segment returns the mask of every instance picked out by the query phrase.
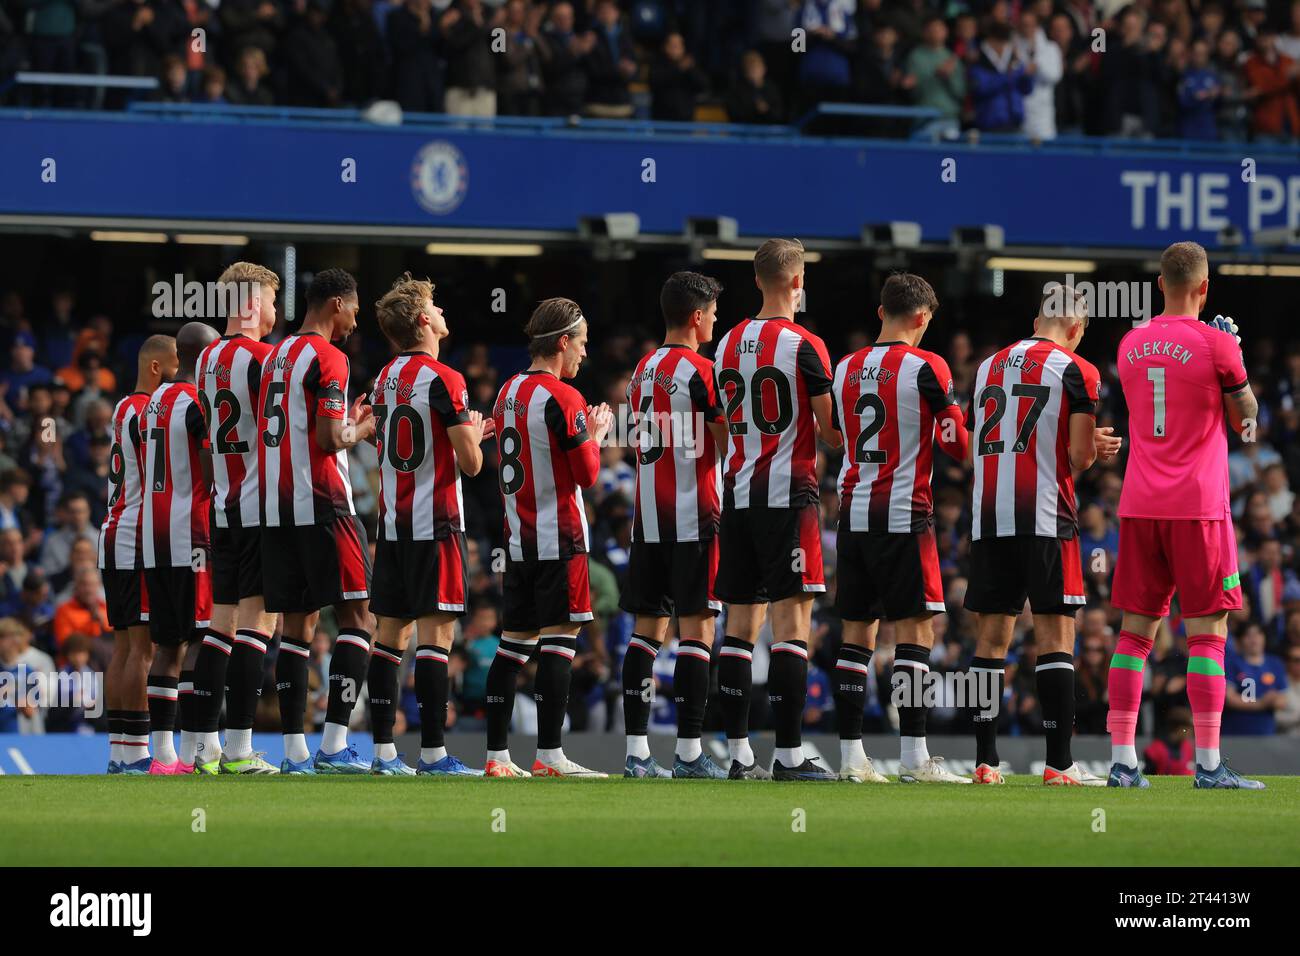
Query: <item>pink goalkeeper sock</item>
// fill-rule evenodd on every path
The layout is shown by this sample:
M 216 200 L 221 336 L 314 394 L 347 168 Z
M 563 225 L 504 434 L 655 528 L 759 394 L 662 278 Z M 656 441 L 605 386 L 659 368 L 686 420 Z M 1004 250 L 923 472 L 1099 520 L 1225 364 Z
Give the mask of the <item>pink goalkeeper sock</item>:
M 1128 631 L 1122 631 L 1110 664 L 1108 679 L 1109 710 L 1107 720 L 1107 728 L 1111 735 L 1113 746 L 1134 745 L 1136 724 L 1139 714 L 1143 682 L 1143 672 L 1146 661 L 1153 645 L 1152 641 Z
M 1226 638 L 1214 635 L 1197 635 L 1188 637 L 1188 651 L 1187 692 L 1193 715 L 1195 746 L 1202 750 L 1215 750 L 1219 749 L 1221 720 L 1225 702 L 1226 690 L 1224 663 Z

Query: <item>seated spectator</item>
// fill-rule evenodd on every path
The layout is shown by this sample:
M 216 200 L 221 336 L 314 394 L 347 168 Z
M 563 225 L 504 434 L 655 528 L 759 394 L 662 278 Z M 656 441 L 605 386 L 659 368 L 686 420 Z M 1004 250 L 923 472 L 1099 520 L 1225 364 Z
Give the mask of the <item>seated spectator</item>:
M 986 38 L 980 47 L 980 59 L 969 68 L 968 81 L 974 103 L 976 127 L 985 132 L 1018 132 L 1024 123 L 1024 98 L 1033 88 L 1033 80 L 1017 56 L 1011 41 L 1011 30 L 1003 23 L 995 21 L 989 25 Z
M 591 116 L 603 118 L 627 118 L 634 114 L 628 83 L 637 75 L 637 66 L 631 38 L 626 33 L 617 4 L 611 0 L 598 0 L 594 13 L 594 40 L 584 59 L 584 65 L 587 75 L 587 93 L 586 112 Z
M 586 96 L 587 82 L 585 59 L 596 43 L 596 35 L 591 32 L 577 34 L 574 29 L 574 11 L 571 3 L 559 2 L 552 6 L 543 27 L 538 45 L 538 51 L 542 69 L 545 112 L 549 115 L 576 115 L 582 112 Z
M 1296 97 L 1297 79 L 1300 75 L 1300 64 L 1277 51 L 1275 42 L 1276 37 L 1271 29 L 1263 29 L 1256 38 L 1254 53 L 1248 58 L 1243 68 L 1244 77 L 1247 84 L 1246 97 L 1251 104 L 1251 130 L 1256 140 L 1293 142 L 1300 134 L 1300 108 Z
M 1108 650 L 1105 637 L 1101 635 L 1090 635 L 1081 639 L 1081 655 L 1075 658 L 1075 698 L 1076 732 L 1082 734 L 1107 734 L 1108 692 Z
M 269 106 L 274 104 L 273 94 L 265 79 L 269 73 L 269 69 L 264 52 L 257 46 L 247 46 L 238 55 L 234 68 L 234 81 L 226 88 L 226 95 L 230 103 L 237 105 L 254 106 Z
M 904 69 L 904 62 L 898 46 L 898 32 L 891 24 L 881 23 L 872 32 L 870 45 L 863 57 L 858 83 L 860 96 L 867 102 L 888 105 L 902 105 L 908 101 L 917 80 Z
M 305 14 L 287 34 L 284 41 L 284 58 L 287 68 L 287 85 L 289 102 L 294 105 L 310 107 L 336 107 L 342 105 L 343 87 L 343 70 L 336 43 L 326 27 L 328 13 L 332 0 L 308 0 Z
M 541 113 L 542 95 L 541 59 L 539 51 L 541 19 L 545 9 L 540 6 L 531 7 L 523 0 L 508 0 L 503 9 L 504 15 L 501 25 L 506 34 L 506 47 L 498 62 L 499 66 L 497 80 L 498 112 L 503 115 L 535 116 Z
M 1246 98 L 1246 85 L 1240 73 L 1242 46 L 1240 35 L 1234 30 L 1229 29 L 1221 32 L 1216 40 L 1214 63 L 1217 68 L 1221 87 L 1217 119 L 1217 128 L 1222 139 L 1235 142 L 1246 139 L 1249 120 L 1249 111 Z
M 823 101 L 841 101 L 849 98 L 852 87 L 852 63 L 858 48 L 858 38 L 854 0 L 804 0 L 797 25 L 806 32 L 807 51 L 800 57 L 800 84 L 806 92 L 807 101 L 803 107 L 810 108 Z
M 1057 136 L 1055 90 L 1063 75 L 1062 50 L 1047 37 L 1034 12 L 1027 10 L 1022 12 L 1013 41 L 1019 58 L 1033 82 L 1032 90 L 1024 100 L 1025 117 L 1022 131 L 1033 140 L 1051 140 Z
M 55 515 L 55 528 L 46 534 L 42 545 L 39 564 L 43 572 L 49 577 L 54 578 L 67 571 L 70 563 L 73 546 L 79 540 L 87 541 L 95 548 L 98 544 L 98 528 L 91 524 L 91 510 L 86 494 L 78 492 L 68 494 L 59 499 Z
M 276 51 L 279 38 L 286 24 L 286 19 L 279 0 L 222 0 L 218 9 L 222 30 L 222 42 L 225 49 L 234 55 L 235 60 L 227 65 L 235 69 L 235 63 L 243 58 L 245 49 L 254 48 L 261 53 L 261 61 L 264 68 Z
M 209 65 L 204 68 L 201 78 L 199 101 L 208 104 L 223 105 L 228 102 L 225 95 L 227 82 L 227 76 L 225 70 L 216 65 Z
M 30 492 L 30 477 L 19 469 L 12 469 L 0 474 L 0 529 L 18 529 L 24 533 L 24 551 L 30 551 L 39 541 L 26 539 L 31 523 L 26 508 Z
M 1205 140 L 1214 140 L 1218 139 L 1217 118 L 1221 91 L 1218 72 L 1211 63 L 1209 42 L 1203 38 L 1192 43 L 1190 67 L 1183 73 L 1179 87 L 1179 136 L 1186 139 Z
M 160 76 L 165 58 L 182 50 L 189 36 L 189 25 L 183 8 L 180 4 L 153 0 L 126 0 L 108 9 L 101 22 L 101 32 L 108 55 L 110 73 L 139 76 Z
M 917 105 L 937 110 L 942 117 L 930 122 L 920 131 L 920 135 L 955 136 L 960 130 L 961 111 L 966 94 L 966 75 L 960 58 L 946 46 L 948 28 L 942 17 L 932 15 L 923 23 L 921 43 L 912 49 L 906 60 L 906 72 L 911 78 L 912 101 Z
M 50 370 L 36 363 L 36 342 L 34 337 L 29 331 L 20 331 L 14 337 L 10 350 L 10 360 L 8 369 L 0 375 L 0 384 L 5 390 L 5 401 L 15 413 L 25 410 L 27 391 L 32 385 L 47 385 L 52 383 L 53 375 Z
M 55 662 L 51 656 L 33 645 L 31 632 L 20 622 L 12 618 L 0 619 L 0 670 L 7 669 L 25 684 L 31 675 L 46 675 L 48 679 L 56 674 Z M 17 733 L 36 734 L 44 733 L 45 712 L 43 708 L 29 705 L 18 707 Z M 8 651 L 4 648 L 8 641 Z
M 497 115 L 496 58 L 491 45 L 492 29 L 500 24 L 501 10 L 493 17 L 489 17 L 482 0 L 458 0 L 455 4 L 443 14 L 439 24 L 444 36 L 443 48 L 447 62 L 447 84 L 445 112 L 455 115 L 490 117 Z
M 442 84 L 437 46 L 439 41 L 429 0 L 407 0 L 389 12 L 386 31 L 393 63 L 394 96 L 405 111 L 437 112 L 443 109 Z
M 766 65 L 761 54 L 752 50 L 743 54 L 739 76 L 728 93 L 726 100 L 726 110 L 730 122 L 748 124 L 778 124 L 785 121 L 784 104 L 780 89 L 768 79 Z
M 190 102 L 189 83 L 189 76 L 184 60 L 175 54 L 168 54 L 163 60 L 159 76 L 160 88 L 152 95 L 155 100 L 166 103 L 186 103 Z
M 16 612 L 21 602 L 20 595 L 23 583 L 29 572 L 29 565 L 25 562 L 22 532 L 16 528 L 0 528 L 0 616 L 11 616 Z
M 20 592 L 17 607 L 12 616 L 21 621 L 26 628 L 31 631 L 37 646 L 54 649 L 53 629 L 54 606 L 51 598 L 51 590 L 47 580 L 39 568 L 29 567 Z
M 1275 638 L 1281 636 L 1285 607 L 1285 595 L 1289 587 L 1293 588 L 1298 584 L 1295 572 L 1285 564 L 1282 540 L 1275 536 L 1262 541 L 1258 546 L 1255 559 L 1242 573 L 1242 588 L 1250 600 L 1250 605 L 1256 619 L 1262 623 L 1267 633 Z
M 61 703 L 69 706 L 52 706 L 46 711 L 46 732 L 93 733 L 94 729 L 86 715 L 86 711 L 103 710 L 97 697 L 98 688 L 95 671 L 91 666 L 92 640 L 85 635 L 74 633 L 69 636 L 62 646 L 61 653 L 62 665 L 59 669 L 59 686 L 68 688 L 68 698 L 50 703 Z
M 71 635 L 78 634 L 93 639 L 112 633 L 108 622 L 106 604 L 98 570 L 92 566 L 80 568 L 75 577 L 72 596 L 56 606 L 53 621 L 53 635 L 55 646 L 60 652 Z
M 650 69 L 650 84 L 652 101 L 651 116 L 656 120 L 688 122 L 694 119 L 696 102 L 707 86 L 706 78 L 686 49 L 684 40 L 680 33 L 671 32 L 664 39 L 661 52 Z
M 1187 707 L 1171 707 L 1164 727 L 1142 753 L 1144 773 L 1154 775 L 1189 776 L 1194 774 L 1195 749 L 1193 740 L 1191 712 Z
M 60 369 L 55 377 L 72 392 L 80 392 L 88 387 L 92 388 L 102 393 L 113 393 L 116 389 L 116 378 L 112 371 L 103 365 L 103 354 L 94 347 L 85 347 L 74 358 L 73 364 Z

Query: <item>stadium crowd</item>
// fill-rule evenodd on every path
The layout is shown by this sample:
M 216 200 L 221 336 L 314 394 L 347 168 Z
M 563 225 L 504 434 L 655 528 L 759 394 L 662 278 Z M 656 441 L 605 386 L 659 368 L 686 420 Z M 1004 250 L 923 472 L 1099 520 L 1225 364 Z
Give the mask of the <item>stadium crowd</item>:
M 38 85 L 4 92 L 3 78 L 19 69 L 151 76 L 161 84 L 150 97 L 167 102 L 344 107 L 392 98 L 406 110 L 469 115 L 633 117 L 769 124 L 793 121 L 821 101 L 926 107 L 932 111 L 923 133 L 949 137 L 967 129 L 1049 139 L 1064 134 L 1294 142 L 1300 134 L 1300 0 L 815 0 L 190 0 L 0 0 L 0 100 L 38 105 L 120 107 L 138 92 Z M 879 135 L 912 133 L 912 121 L 892 119 L 846 127 Z
M 0 383 L 0 671 L 62 673 L 89 690 L 106 665 L 112 642 L 96 560 L 98 528 L 105 510 L 110 460 L 109 422 L 114 402 L 132 386 L 141 334 L 117 333 L 107 316 L 82 314 L 74 291 L 58 288 L 47 300 L 27 302 L 14 290 L 0 296 Z M 1293 489 L 1300 486 L 1300 340 L 1284 345 L 1261 334 L 1246 339 L 1247 366 L 1262 409 L 1255 443 L 1234 442 L 1229 465 L 1246 606 L 1230 618 L 1227 709 L 1223 725 L 1226 735 L 1300 735 L 1300 509 Z M 574 670 L 569 719 L 573 730 L 616 730 L 621 722 L 619 674 L 632 620 L 618 609 L 619 584 L 628 560 L 635 475 L 630 447 L 606 446 L 600 480 L 586 496 L 592 535 L 591 587 L 596 621 L 584 628 Z M 499 632 L 502 512 L 496 482 L 495 443 L 488 442 L 484 471 L 465 482 L 472 612 L 461 621 L 449 668 L 454 692 L 448 720 L 452 728 L 481 730 L 486 678 Z M 1123 474 L 1123 460 L 1085 472 L 1079 481 L 1082 548 L 1090 600 L 1079 616 L 1076 658 L 1079 733 L 1105 734 L 1107 673 L 1120 618 L 1107 599 L 1118 543 L 1116 511 Z M 970 520 L 969 470 L 935 452 L 936 523 L 949 612 L 936 617 L 932 671 L 964 670 L 974 648 L 974 621 L 961 608 L 967 579 Z M 1185 705 L 1186 639 L 1176 614 L 1161 630 L 1148 670 L 1142 731 L 1155 735 L 1150 765 L 1178 768 L 1191 720 Z M 830 679 L 839 643 L 839 622 L 833 610 L 837 455 L 823 455 L 819 461 L 828 589 L 814 610 L 806 729 L 834 732 Z M 636 359 L 659 344 L 654 329 L 594 328 L 590 358 L 575 383 L 591 402 L 607 401 L 626 417 L 625 390 Z M 1019 619 L 1000 719 L 1004 734 L 1040 734 L 1033 671 L 1035 649 L 1029 614 Z M 470 406 L 487 414 L 502 380 L 527 362 L 523 354 L 474 343 L 459 346 L 449 358 L 469 382 Z M 97 723 L 81 711 L 32 709 L 0 694 L 0 732 L 92 731 Z M 945 342 L 925 342 L 948 358 L 960 393 L 968 394 L 978 362 L 1015 333 L 989 328 L 978 341 L 959 329 Z M 893 636 L 885 624 L 871 668 L 865 731 L 891 733 L 897 724 L 889 696 Z M 1083 348 L 1103 373 L 1101 424 L 1125 433 L 1125 412 L 1108 341 L 1099 334 Z M 367 387 L 389 353 L 364 324 L 344 345 L 351 359 L 351 395 Z M 364 443 L 351 452 L 356 505 L 374 535 L 376 462 L 373 448 Z M 312 650 L 313 712 L 323 722 L 333 627 L 326 610 Z M 651 729 L 673 732 L 671 644 L 655 663 L 659 684 Z M 762 641 L 755 651 L 753 725 L 764 728 L 766 653 Z M 418 726 L 411 661 L 406 661 L 398 733 Z M 931 732 L 965 732 L 969 716 L 943 704 L 931 714 Z M 259 728 L 276 729 L 272 655 L 268 657 Z M 833 357 L 868 344 L 870 333 L 858 329 L 830 342 Z M 515 719 L 529 730 L 531 694 L 519 694 Z M 718 716 L 710 714 L 705 729 L 718 729 Z M 354 720 L 365 722 L 366 708 L 356 708 Z

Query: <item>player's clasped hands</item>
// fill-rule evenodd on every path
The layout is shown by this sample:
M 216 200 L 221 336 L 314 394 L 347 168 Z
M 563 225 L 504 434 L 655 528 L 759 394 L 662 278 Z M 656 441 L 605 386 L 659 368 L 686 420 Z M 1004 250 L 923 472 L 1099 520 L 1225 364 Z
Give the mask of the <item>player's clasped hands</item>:
M 1114 435 L 1113 426 L 1095 428 L 1094 441 L 1098 459 L 1102 461 L 1109 461 L 1118 453 L 1124 440 L 1119 436 Z
M 469 423 L 476 432 L 478 436 L 478 441 L 481 442 L 494 436 L 495 432 L 495 420 L 489 417 L 485 418 L 481 412 L 472 410 L 468 412 Z
M 599 446 L 612 425 L 613 417 L 612 411 L 607 403 L 602 403 L 597 406 L 588 406 L 587 415 L 590 436 Z

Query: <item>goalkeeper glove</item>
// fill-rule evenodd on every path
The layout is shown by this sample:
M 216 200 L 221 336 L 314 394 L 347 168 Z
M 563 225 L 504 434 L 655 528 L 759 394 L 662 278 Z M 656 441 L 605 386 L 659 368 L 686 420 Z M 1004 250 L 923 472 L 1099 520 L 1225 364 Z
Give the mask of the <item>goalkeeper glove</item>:
M 1231 317 L 1222 315 L 1216 315 L 1214 319 L 1208 323 L 1212 327 L 1224 332 L 1234 337 L 1236 342 L 1240 347 L 1241 341 L 1238 324 Z

